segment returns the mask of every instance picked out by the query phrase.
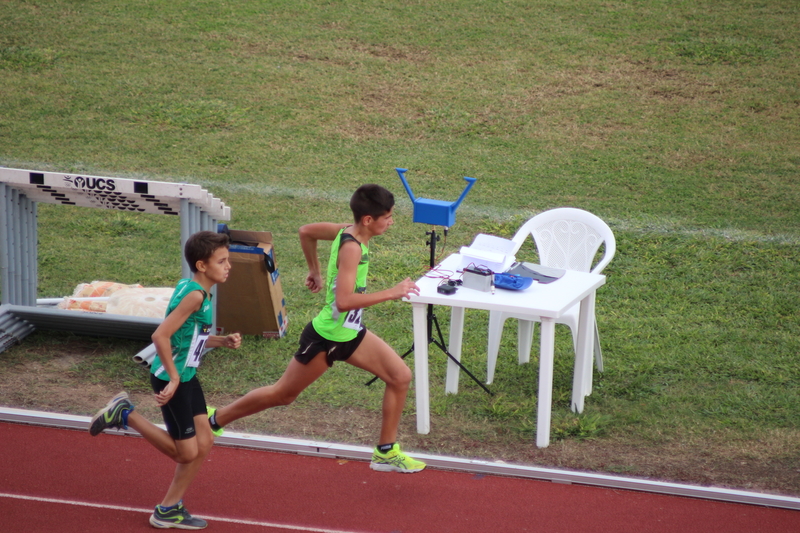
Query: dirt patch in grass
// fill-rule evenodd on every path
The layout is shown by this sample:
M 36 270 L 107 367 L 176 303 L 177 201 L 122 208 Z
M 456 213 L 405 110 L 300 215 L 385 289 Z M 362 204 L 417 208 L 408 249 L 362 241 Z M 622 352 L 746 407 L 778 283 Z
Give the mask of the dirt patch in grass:
M 800 434 L 797 430 L 779 430 L 765 435 L 757 442 L 736 440 L 734 435 L 710 435 L 706 438 L 656 444 L 615 437 L 586 440 L 568 439 L 554 442 L 546 449 L 538 449 L 529 438 L 503 428 L 501 424 L 471 421 L 456 415 L 443 417 L 432 415 L 430 435 L 416 434 L 414 415 L 409 413 L 402 420 L 400 434 L 405 449 L 449 456 L 595 472 L 656 480 L 796 496 L 800 496 L 800 466 L 797 461 L 796 447 Z M 77 338 L 54 346 L 31 346 L 24 351 L 30 358 L 12 361 L 6 354 L 0 354 L 0 406 L 82 415 L 91 415 L 119 390 L 118 386 L 89 382 L 78 368 L 90 352 L 97 353 L 97 345 Z M 236 422 L 228 428 L 236 431 L 358 445 L 372 446 L 380 423 L 380 413 L 357 407 L 336 409 L 323 405 L 304 402 L 302 397 L 292 406 L 275 408 Z M 151 395 L 145 390 L 129 391 L 139 411 L 150 419 L 160 423 L 160 413 Z M 207 399 L 210 405 L 224 405 L 237 398 L 231 395 L 209 395 Z

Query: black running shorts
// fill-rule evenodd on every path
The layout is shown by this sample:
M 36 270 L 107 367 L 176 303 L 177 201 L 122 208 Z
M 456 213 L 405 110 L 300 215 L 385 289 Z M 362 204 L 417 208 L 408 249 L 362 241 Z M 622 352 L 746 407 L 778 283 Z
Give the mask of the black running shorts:
M 344 342 L 336 342 L 328 340 L 317 333 L 310 321 L 301 334 L 299 342 L 300 345 L 294 357 L 299 362 L 303 364 L 307 364 L 321 352 L 326 352 L 326 361 L 329 367 L 332 367 L 334 361 L 346 361 L 355 351 L 359 346 L 366 334 L 367 329 L 363 327 L 358 332 L 356 337 L 352 340 Z
M 196 436 L 194 417 L 207 414 L 206 404 L 204 396 L 199 380 L 195 376 L 188 381 L 180 383 L 173 396 L 168 403 L 161 407 L 162 415 L 168 432 L 174 440 L 185 440 Z M 151 385 L 155 393 L 159 393 L 170 383 L 150 374 Z

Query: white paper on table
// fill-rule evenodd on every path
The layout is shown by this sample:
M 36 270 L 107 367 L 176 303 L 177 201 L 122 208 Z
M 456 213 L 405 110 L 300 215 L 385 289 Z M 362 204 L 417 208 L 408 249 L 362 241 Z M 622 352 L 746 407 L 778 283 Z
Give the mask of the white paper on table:
M 462 267 L 466 267 L 473 263 L 476 266 L 484 266 L 496 272 L 503 272 L 508 269 L 515 260 L 513 252 L 515 243 L 509 239 L 485 234 L 478 234 L 471 245 L 460 249 L 460 253 L 462 256 Z

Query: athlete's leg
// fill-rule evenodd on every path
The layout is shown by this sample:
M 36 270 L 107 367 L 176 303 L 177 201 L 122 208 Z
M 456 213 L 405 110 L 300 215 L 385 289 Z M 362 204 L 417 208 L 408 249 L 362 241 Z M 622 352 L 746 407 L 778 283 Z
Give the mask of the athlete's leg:
M 383 416 L 379 444 L 387 444 L 396 442 L 398 426 L 405 404 L 407 394 L 412 377 L 411 371 L 399 355 L 384 341 L 379 337 L 368 330 L 362 342 L 346 362 L 370 372 L 385 382 L 386 386 L 384 394 L 382 412 Z
M 194 416 L 194 422 L 197 436 L 189 439 L 174 441 L 179 451 L 179 455 L 189 457 L 194 452 L 194 459 L 189 462 L 179 462 L 176 467 L 172 482 L 161 504 L 164 508 L 175 505 L 182 499 L 213 446 L 213 436 L 206 414 Z
M 196 438 L 198 430 L 195 418 L 191 413 L 205 412 L 205 403 L 200 385 L 196 378 L 192 379 L 179 385 L 170 401 L 161 408 L 165 422 L 170 428 L 171 433 L 155 425 L 134 410 L 128 411 L 127 418 L 127 425 L 137 431 L 152 445 L 159 451 L 179 463 L 183 464 L 190 463 L 198 457 L 200 444 L 210 446 L 204 442 L 199 444 Z M 151 376 L 151 384 L 156 394 L 166 386 L 167 382 Z M 180 435 L 192 435 L 192 438 L 180 439 Z M 208 427 L 207 417 L 202 423 L 202 427 Z M 193 423 L 195 425 L 194 433 L 188 433 Z
M 307 364 L 300 363 L 293 357 L 284 373 L 276 383 L 253 390 L 227 406 L 217 409 L 215 418 L 217 425 L 224 426 L 235 420 L 248 416 L 272 407 L 291 404 L 298 395 L 323 374 L 328 368 L 324 351 L 319 353 Z
M 158 450 L 175 461 L 181 463 L 191 462 L 197 454 L 197 445 L 194 439 L 187 439 L 184 445 L 179 448 L 174 440 L 167 431 L 157 426 L 145 418 L 136 411 L 131 411 L 128 415 L 127 425 L 132 428 L 142 435 L 146 440 Z M 191 441 L 193 445 L 186 442 Z

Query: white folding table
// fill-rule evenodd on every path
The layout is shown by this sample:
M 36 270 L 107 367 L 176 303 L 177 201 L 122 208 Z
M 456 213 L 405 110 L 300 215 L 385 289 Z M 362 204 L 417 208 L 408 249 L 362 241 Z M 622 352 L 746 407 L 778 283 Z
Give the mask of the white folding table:
M 536 443 L 539 448 L 549 446 L 552 396 L 555 320 L 580 301 L 579 325 L 573 381 L 572 410 L 582 412 L 585 398 L 591 391 L 592 369 L 592 344 L 594 328 L 594 298 L 596 289 L 605 284 L 605 275 L 568 271 L 563 277 L 549 284 L 535 283 L 526 290 L 518 291 L 496 289 L 494 293 L 459 287 L 455 294 L 447 295 L 438 292 L 437 288 L 442 279 L 433 277 L 422 277 L 416 282 L 420 290 L 419 295 L 412 295 L 408 300 L 412 305 L 413 316 L 417 429 L 418 433 L 425 434 L 430 433 L 430 415 L 428 357 L 429 334 L 426 307 L 431 304 L 451 307 L 449 354 L 460 361 L 465 308 L 507 311 L 518 317 L 538 318 L 541 322 L 539 382 Z M 459 367 L 449 357 L 445 393 L 456 393 L 458 389 Z M 456 272 L 461 269 L 462 259 L 460 254 L 452 254 L 433 270 Z

